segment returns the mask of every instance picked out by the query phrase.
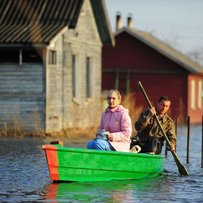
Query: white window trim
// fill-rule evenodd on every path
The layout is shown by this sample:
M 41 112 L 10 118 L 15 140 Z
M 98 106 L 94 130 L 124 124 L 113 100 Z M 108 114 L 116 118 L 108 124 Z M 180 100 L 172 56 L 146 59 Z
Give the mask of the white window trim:
M 191 80 L 191 99 L 190 97 L 191 103 L 191 109 L 195 110 L 196 109 L 195 100 L 195 80 Z
M 73 72 L 73 68 L 75 70 L 74 73 L 72 73 L 72 78 L 73 76 L 72 81 L 73 79 L 72 84 L 72 96 L 74 100 L 74 101 L 78 103 L 80 96 L 80 90 L 79 92 L 80 88 L 80 67 L 79 56 L 74 54 L 72 56 L 72 70 Z M 74 61 L 73 62 L 73 57 L 75 57 Z
M 202 81 L 200 81 L 202 80 L 198 81 L 198 108 L 201 109 L 202 109 Z

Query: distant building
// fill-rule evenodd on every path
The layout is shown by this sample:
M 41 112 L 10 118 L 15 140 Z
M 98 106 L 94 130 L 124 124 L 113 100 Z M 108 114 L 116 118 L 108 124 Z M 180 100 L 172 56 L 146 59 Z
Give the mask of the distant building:
M 187 118 L 190 115 L 192 123 L 201 123 L 203 112 L 203 67 L 197 64 L 184 55 L 180 53 L 163 42 L 159 40 L 149 33 L 137 30 L 132 28 L 132 20 L 130 16 L 127 20 L 128 27 L 123 27 L 121 21 L 122 20 L 120 14 L 117 15 L 117 30 L 115 34 L 115 47 L 103 46 L 102 67 L 103 72 L 102 75 L 102 90 L 113 88 L 119 89 L 124 94 L 131 92 L 133 92 L 135 96 L 136 105 L 146 107 L 147 105 L 145 100 L 137 85 L 137 81 L 141 81 L 151 101 L 155 104 L 161 95 L 168 95 L 172 100 L 172 104 L 171 113 L 172 117 L 180 120 L 181 117 Z
M 10 128 L 20 128 L 31 131 L 41 131 L 47 133 L 60 132 L 69 128 L 83 128 L 98 125 L 99 118 L 98 114 L 101 108 L 101 55 L 103 43 L 113 45 L 113 39 L 105 9 L 104 0 L 28 0 L 30 1 L 20 0 L 16 1 L 10 0 L 2 0 L 0 7 L 0 111 L 0 129 L 6 130 Z

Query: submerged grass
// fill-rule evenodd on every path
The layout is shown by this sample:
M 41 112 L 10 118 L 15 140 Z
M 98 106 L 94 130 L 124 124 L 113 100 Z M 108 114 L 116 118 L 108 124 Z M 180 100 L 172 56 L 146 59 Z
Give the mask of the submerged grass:
M 20 119 L 14 119 L 8 123 L 5 122 L 1 125 L 0 130 L 0 136 L 5 137 L 51 137 L 56 139 L 58 138 L 75 139 L 73 138 L 82 139 L 91 139 L 95 137 L 95 134 L 98 128 L 98 124 L 85 128 L 71 128 L 63 130 L 60 132 L 46 133 L 45 134 L 43 130 L 39 129 L 39 123 L 36 115 L 34 115 L 35 130 L 31 130 L 33 131 L 23 129 L 22 125 L 21 124 Z M 134 124 L 137 119 L 139 115 L 143 110 L 143 106 L 139 106 L 136 104 L 136 100 L 134 94 L 135 93 L 127 93 L 129 94 L 123 96 L 121 104 L 126 108 L 129 110 L 129 114 L 131 118 L 132 122 L 132 128 L 133 130 L 132 135 L 135 134 Z M 180 103 L 180 110 L 179 115 L 176 120 L 176 123 L 181 125 L 181 124 L 185 123 L 186 119 L 185 118 L 184 111 L 182 103 Z M 103 111 L 106 106 L 106 100 L 102 100 Z

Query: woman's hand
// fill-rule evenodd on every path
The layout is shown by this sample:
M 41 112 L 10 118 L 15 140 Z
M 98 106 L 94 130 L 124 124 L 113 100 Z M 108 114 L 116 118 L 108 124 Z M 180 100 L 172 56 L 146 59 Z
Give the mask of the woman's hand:
M 109 133 L 108 135 L 108 139 L 109 141 L 113 141 L 113 137 L 112 133 Z

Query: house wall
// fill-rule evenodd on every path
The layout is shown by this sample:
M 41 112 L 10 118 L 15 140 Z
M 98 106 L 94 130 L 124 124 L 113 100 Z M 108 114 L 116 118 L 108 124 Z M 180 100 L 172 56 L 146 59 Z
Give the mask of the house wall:
M 0 118 L 0 128 L 3 130 L 27 130 L 36 131 L 44 129 L 44 109 L 43 78 L 43 68 L 42 64 L 27 64 L 23 63 L 22 65 L 14 64 L 0 64 Z
M 102 44 L 98 32 L 89 0 L 85 0 L 76 28 L 73 30 L 67 30 L 64 34 L 60 35 L 57 39 L 47 51 L 47 54 L 51 48 L 57 50 L 57 65 L 51 67 L 47 61 L 46 76 L 46 129 L 46 133 L 57 131 L 65 130 L 68 128 L 84 128 L 94 126 L 98 126 L 101 112 L 101 50 Z M 86 97 L 86 60 L 88 56 L 91 60 L 92 68 L 92 97 Z M 79 89 L 77 96 L 73 96 L 72 65 L 73 67 L 72 58 L 74 54 L 77 58 L 78 62 L 77 88 Z
M 46 133 L 57 132 L 61 130 L 62 126 L 62 92 L 63 72 L 63 62 L 62 45 L 61 38 L 59 38 L 52 46 L 47 49 L 46 54 L 46 62 L 45 83 L 45 89 L 46 99 L 45 110 L 46 114 L 45 121 L 45 131 Z M 56 55 L 56 64 L 50 64 L 50 51 L 54 51 Z
M 137 82 L 141 81 L 152 103 L 155 104 L 161 95 L 166 95 L 170 97 L 172 101 L 172 103 L 170 115 L 174 118 L 187 117 L 186 112 L 188 107 L 187 102 L 188 94 L 187 90 L 188 76 L 188 71 L 147 45 L 126 33 L 123 33 L 116 36 L 116 46 L 113 48 L 106 46 L 103 49 L 103 53 L 102 60 L 103 58 L 102 90 L 113 88 L 117 88 L 123 94 L 131 92 L 135 93 L 135 98 L 136 106 L 142 106 L 143 108 L 148 107 L 144 97 L 139 89 Z
M 139 107 L 147 108 L 147 104 L 145 99 L 137 84 L 138 81 L 142 81 L 141 82 L 153 105 L 155 105 L 160 97 L 160 96 L 165 95 L 169 96 L 171 100 L 172 101 L 171 106 L 169 113 L 174 119 L 181 119 L 186 118 L 187 114 L 187 76 L 177 75 L 172 75 L 168 76 L 167 74 L 134 74 L 131 78 L 132 83 L 131 84 L 134 88 L 134 92 L 136 104 Z

